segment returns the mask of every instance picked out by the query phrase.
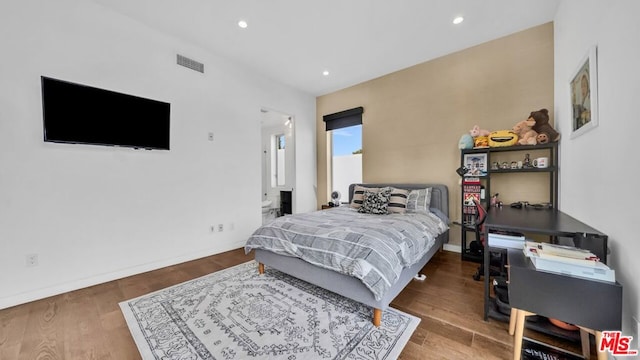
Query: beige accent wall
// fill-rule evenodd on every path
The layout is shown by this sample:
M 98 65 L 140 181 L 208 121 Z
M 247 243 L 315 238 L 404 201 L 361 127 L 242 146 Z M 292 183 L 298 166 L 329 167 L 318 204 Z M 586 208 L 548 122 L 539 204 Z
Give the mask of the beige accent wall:
M 553 114 L 554 92 L 553 23 L 547 23 L 402 70 L 317 98 L 317 159 L 318 207 L 329 200 L 331 189 L 330 147 L 322 116 L 328 114 L 360 106 L 364 106 L 363 123 L 363 182 L 436 182 L 448 185 L 450 192 L 450 219 L 460 220 L 460 193 L 459 178 L 455 171 L 460 165 L 459 138 L 476 124 L 487 130 L 510 129 L 515 123 L 528 117 L 531 111 L 546 108 Z M 501 200 L 506 202 L 519 200 L 546 201 L 548 192 L 548 177 L 518 175 L 492 184 L 492 189 L 505 194 Z M 458 227 L 452 226 L 451 243 L 459 244 L 460 232 Z M 521 155 L 512 155 L 513 160 L 520 160 Z

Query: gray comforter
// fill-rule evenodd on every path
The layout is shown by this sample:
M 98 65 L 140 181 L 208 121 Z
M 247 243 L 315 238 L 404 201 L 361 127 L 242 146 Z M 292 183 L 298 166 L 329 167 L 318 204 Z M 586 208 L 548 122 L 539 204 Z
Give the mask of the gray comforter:
M 362 214 L 346 206 L 326 210 L 281 217 L 257 229 L 247 242 L 245 248 L 247 253 L 254 249 L 263 249 L 282 255 L 298 257 L 312 264 L 358 278 L 371 290 L 377 301 L 398 278 L 403 268 L 415 264 L 433 245 L 437 236 L 449 227 L 433 213 L 415 213 L 384 215 Z

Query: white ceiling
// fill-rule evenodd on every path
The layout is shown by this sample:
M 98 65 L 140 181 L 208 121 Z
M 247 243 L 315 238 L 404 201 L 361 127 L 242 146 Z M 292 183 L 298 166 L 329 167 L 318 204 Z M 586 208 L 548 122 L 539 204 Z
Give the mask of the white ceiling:
M 316 96 L 325 94 L 466 48 L 553 20 L 559 0 L 124 0 L 93 0 L 96 2 L 157 29 L 209 50 L 219 55 L 243 64 L 268 77 Z M 461 25 L 452 25 L 452 19 L 458 15 L 464 16 L 465 20 Z M 237 23 L 241 18 L 249 22 L 246 29 L 238 28 Z M 328 77 L 321 74 L 325 69 L 331 73 Z

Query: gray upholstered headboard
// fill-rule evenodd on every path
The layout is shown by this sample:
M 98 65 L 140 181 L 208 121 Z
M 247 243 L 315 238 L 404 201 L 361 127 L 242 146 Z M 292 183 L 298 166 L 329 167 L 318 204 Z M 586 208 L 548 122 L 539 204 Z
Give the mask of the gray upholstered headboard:
M 351 184 L 349 187 L 349 203 L 351 203 L 355 185 L 360 185 L 366 187 L 380 187 L 389 186 L 401 189 L 413 190 L 414 189 L 423 189 L 428 187 L 432 187 L 432 191 L 430 207 L 439 209 L 447 216 L 449 216 L 449 204 L 448 189 L 446 185 L 442 184 L 414 184 L 392 183 L 367 183 L 365 184 Z

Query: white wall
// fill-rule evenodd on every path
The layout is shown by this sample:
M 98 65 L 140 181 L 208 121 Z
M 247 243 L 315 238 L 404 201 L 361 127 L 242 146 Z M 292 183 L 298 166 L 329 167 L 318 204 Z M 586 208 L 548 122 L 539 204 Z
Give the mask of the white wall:
M 638 173 L 638 135 L 640 131 L 640 122 L 636 105 L 640 96 L 640 72 L 637 64 L 640 57 L 640 23 L 636 20 L 640 10 L 640 2 L 633 0 L 602 1 L 598 0 L 562 0 L 554 22 L 555 60 L 555 117 L 556 127 L 562 134 L 560 145 L 560 207 L 565 212 L 609 235 L 610 264 L 616 271 L 616 278 L 623 286 L 623 333 L 636 336 L 634 342 L 637 349 L 637 336 L 631 317 L 640 315 L 640 262 L 638 258 L 640 251 L 637 223 L 640 212 L 637 204 L 635 190 Z M 577 138 L 571 139 L 570 115 L 569 80 L 591 45 L 598 45 L 599 126 Z
M 353 183 L 362 183 L 362 154 L 352 154 L 350 155 L 332 156 L 332 191 L 338 190 L 341 194 L 340 202 L 349 202 L 349 185 Z
M 160 267 L 240 247 L 261 223 L 260 109 L 264 107 L 283 109 L 296 118 L 298 195 L 295 203 L 299 211 L 315 210 L 315 98 L 256 75 L 206 50 L 161 33 L 91 2 L 78 0 L 4 0 L 0 17 L 0 46 L 3 56 L 0 74 L 0 273 L 0 308 Z M 171 151 L 137 151 L 132 149 L 48 143 L 43 143 L 40 87 L 41 75 L 169 102 L 171 106 Z M 177 52 L 205 63 L 205 75 L 175 64 Z M 25 267 L 25 254 L 39 255 L 39 266 Z M 221 223 L 225 225 L 224 233 L 210 233 L 209 226 Z M 213 132 L 215 141 L 208 141 L 207 132 Z

